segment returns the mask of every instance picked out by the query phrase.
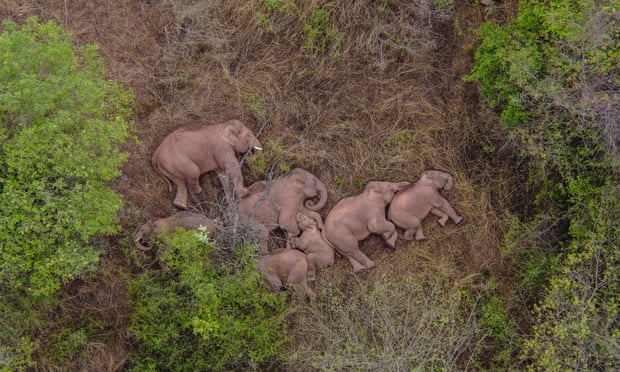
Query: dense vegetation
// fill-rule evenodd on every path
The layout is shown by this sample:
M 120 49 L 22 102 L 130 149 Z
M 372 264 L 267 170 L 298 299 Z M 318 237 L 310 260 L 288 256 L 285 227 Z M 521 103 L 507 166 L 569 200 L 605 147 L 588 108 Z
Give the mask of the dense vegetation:
M 129 126 L 126 120 L 132 95 L 105 77 L 105 68 L 93 45 L 74 49 L 71 37 L 54 22 L 41 23 L 31 17 L 22 28 L 11 22 L 5 22 L 0 40 L 0 118 L 3 124 L 0 128 L 0 204 L 2 208 L 0 219 L 0 321 L 3 325 L 0 335 L 0 352 L 3 368 L 17 368 L 32 365 L 31 353 L 36 351 L 35 333 L 48 326 L 39 319 L 54 304 L 55 296 L 61 285 L 96 267 L 100 251 L 90 242 L 93 237 L 118 232 L 117 213 L 124 202 L 107 184 L 121 173 L 119 168 L 127 157 L 117 147 L 129 137 Z
M 617 123 L 620 112 L 620 1 L 580 0 L 497 2 L 485 8 L 473 1 L 425 0 L 412 2 L 374 1 L 213 0 L 209 1 L 158 0 L 147 3 L 9 2 L 0 14 L 15 21 L 4 22 L 0 39 L 0 298 L 0 369 L 5 370 L 284 370 L 619 370 L 620 241 L 620 130 Z M 218 236 L 179 231 L 159 237 L 160 256 L 143 255 L 132 246 L 132 233 L 147 217 L 168 215 L 173 211 L 162 180 L 151 170 L 148 159 L 163 136 L 183 124 L 199 120 L 210 123 L 236 116 L 254 128 L 266 149 L 260 157 L 244 159 L 246 183 L 273 176 L 299 165 L 312 171 L 327 184 L 331 203 L 357 192 L 371 179 L 414 180 L 424 168 L 448 169 L 455 177 L 455 190 L 446 195 L 466 218 L 462 226 L 441 228 L 430 218 L 425 228 L 430 239 L 423 243 L 399 241 L 395 252 L 387 253 L 371 238 L 362 247 L 379 264 L 369 272 L 353 275 L 344 259 L 317 274 L 317 299 L 310 304 L 300 293 L 272 294 L 256 271 L 252 237 L 235 224 L 235 214 L 216 187 L 207 187 L 194 208 L 216 219 Z M 130 106 L 138 139 L 130 138 Z M 157 260 L 163 260 L 171 271 L 161 270 Z M 134 96 L 111 77 L 134 89 Z M 40 22 L 29 14 L 57 22 Z
M 469 79 L 480 81 L 480 92 L 486 102 L 500 111 L 502 125 L 507 129 L 529 170 L 527 177 L 531 192 L 535 195 L 529 215 L 520 214 L 507 240 L 507 249 L 520 271 L 520 291 L 532 308 L 534 320 L 531 336 L 524 340 L 519 358 L 536 370 L 616 370 L 620 365 L 618 352 L 620 336 L 618 307 L 620 283 L 620 228 L 619 143 L 618 119 L 620 112 L 620 45 L 618 41 L 620 30 L 620 1 L 574 1 L 521 2 L 518 17 L 505 26 L 485 24 L 480 29 L 481 43 L 476 53 L 475 64 Z

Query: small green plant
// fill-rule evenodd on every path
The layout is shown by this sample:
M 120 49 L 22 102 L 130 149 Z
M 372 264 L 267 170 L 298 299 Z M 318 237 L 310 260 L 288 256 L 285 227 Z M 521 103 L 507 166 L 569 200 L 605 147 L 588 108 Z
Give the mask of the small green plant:
M 406 145 L 411 141 L 412 137 L 411 132 L 402 131 L 393 134 L 385 141 L 385 145 L 388 149 L 393 150 L 399 148 L 404 145 Z
M 322 6 L 318 6 L 313 9 L 308 19 L 303 27 L 303 43 L 302 50 L 314 54 L 322 54 L 329 53 L 330 57 L 337 58 L 340 56 L 339 46 L 340 42 L 340 33 L 332 26 L 331 15 L 332 10 L 330 4 Z

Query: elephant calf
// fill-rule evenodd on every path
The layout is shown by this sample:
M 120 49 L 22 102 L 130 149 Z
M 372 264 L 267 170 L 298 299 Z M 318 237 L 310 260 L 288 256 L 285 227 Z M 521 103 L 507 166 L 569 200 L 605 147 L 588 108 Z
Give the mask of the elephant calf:
M 140 228 L 135 236 L 134 241 L 136 247 L 143 251 L 147 251 L 153 249 L 152 240 L 156 238 L 159 233 L 172 233 L 177 227 L 188 230 L 196 229 L 203 225 L 209 234 L 215 233 L 216 228 L 213 222 L 208 218 L 201 214 L 189 212 L 180 212 L 168 217 L 153 219 L 147 222 Z M 170 271 L 164 263 L 160 261 L 160 266 L 166 271 Z M 163 252 L 158 252 L 158 256 L 162 253 Z M 164 251 L 167 249 L 164 246 Z
M 309 286 L 307 281 L 308 261 L 305 254 L 297 250 L 290 248 L 277 250 L 271 254 L 260 259 L 258 265 L 258 270 L 266 275 L 272 287 L 276 291 L 281 291 L 283 284 L 289 283 L 293 284 L 296 288 L 304 292 L 309 299 L 314 299 L 317 295 Z
M 394 249 L 398 237 L 394 224 L 386 219 L 385 208 L 392 200 L 395 194 L 407 186 L 408 182 L 397 183 L 378 181 L 371 181 L 366 185 L 364 190 L 361 194 L 341 199 L 332 209 L 327 216 L 323 232 L 325 239 L 334 246 L 337 251 L 347 257 L 352 265 L 355 273 L 374 266 L 374 262 L 367 257 L 359 248 L 359 241 L 368 237 L 371 233 L 380 234 L 388 245 Z
M 323 237 L 321 230 L 324 226 L 320 215 L 315 212 L 297 213 L 297 222 L 299 227 L 303 233 L 298 237 L 293 237 L 289 240 L 292 246 L 302 251 L 306 254 L 309 265 L 308 270 L 308 281 L 314 281 L 317 268 L 326 268 L 332 266 L 334 262 L 334 249 L 326 241 Z
M 419 180 L 414 184 L 395 196 L 390 205 L 388 212 L 388 218 L 398 226 L 405 229 L 404 235 L 404 239 L 411 240 L 414 236 L 418 242 L 426 239 L 422 229 L 422 220 L 430 213 L 439 217 L 438 223 L 443 227 L 450 218 L 457 226 L 464 218 L 457 215 L 454 209 L 446 199 L 440 195 L 439 190 L 450 190 L 453 186 L 453 177 L 448 173 L 435 170 L 427 170 L 422 173 Z

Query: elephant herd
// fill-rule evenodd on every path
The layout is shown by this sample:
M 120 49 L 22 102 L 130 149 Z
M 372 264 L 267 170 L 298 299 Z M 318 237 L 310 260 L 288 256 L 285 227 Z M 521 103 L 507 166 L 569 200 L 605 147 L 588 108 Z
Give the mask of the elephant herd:
M 240 222 L 257 229 L 260 258 L 257 268 L 266 275 L 274 290 L 278 291 L 287 283 L 293 284 L 310 298 L 317 296 L 307 282 L 315 280 L 316 270 L 330 267 L 334 262 L 336 252 L 347 258 L 356 272 L 371 268 L 375 263 L 359 249 L 359 243 L 371 234 L 381 235 L 388 246 L 394 249 L 398 235 L 396 227 L 404 229 L 403 239 L 420 241 L 426 239 L 422 229 L 422 221 L 429 213 L 439 217 L 438 222 L 443 227 L 450 219 L 457 225 L 463 220 L 439 191 L 452 189 L 453 179 L 449 173 L 435 170 L 425 170 L 416 183 L 403 182 L 369 181 L 361 193 L 339 200 L 328 213 L 324 222 L 319 212 L 326 205 L 328 198 L 326 185 L 315 176 L 302 168 L 296 168 L 276 179 L 259 181 L 245 187 L 237 155 L 253 150 L 262 150 L 262 146 L 252 131 L 237 119 L 192 130 L 179 128 L 165 138 L 153 154 L 152 163 L 157 172 L 163 176 L 171 193 L 173 182 L 176 186 L 176 195 L 172 204 L 183 211 L 188 207 L 188 193 L 197 194 L 202 191 L 198 180 L 201 174 L 215 170 L 227 198 L 235 201 Z M 136 234 L 135 243 L 142 250 L 150 250 L 149 241 L 161 232 L 169 232 L 176 228 L 193 229 L 204 226 L 209 233 L 216 233 L 214 223 L 203 215 L 182 211 L 166 218 L 155 219 L 144 224 Z M 269 239 L 271 232 L 279 228 L 284 232 L 287 241 L 286 247 L 271 249 Z

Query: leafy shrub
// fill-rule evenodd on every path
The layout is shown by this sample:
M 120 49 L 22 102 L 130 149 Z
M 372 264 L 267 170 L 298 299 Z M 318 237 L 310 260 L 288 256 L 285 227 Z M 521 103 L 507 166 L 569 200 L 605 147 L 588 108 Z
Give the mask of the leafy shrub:
M 94 236 L 117 232 L 117 212 L 123 204 L 122 199 L 109 188 L 108 183 L 117 176 L 126 156 L 117 147 L 129 137 L 129 126 L 124 118 L 128 116 L 132 95 L 116 83 L 105 78 L 106 71 L 94 45 L 75 48 L 70 35 L 53 22 L 41 23 L 35 18 L 29 18 L 22 27 L 12 22 L 5 22 L 0 41 L 0 148 L 0 247 L 0 320 L 5 326 L 0 334 L 0 359 L 10 368 L 30 364 L 31 334 L 44 325 L 37 320 L 37 314 L 46 310 L 61 285 L 95 266 L 100 252 L 89 243 Z
M 215 248 L 213 243 L 201 232 L 202 242 L 193 231 L 179 231 L 164 239 L 168 247 L 175 247 L 161 256 L 170 268 L 170 273 L 159 271 L 147 271 L 137 276 L 131 286 L 134 311 L 132 318 L 132 327 L 135 338 L 139 341 L 137 349 L 131 360 L 131 369 L 137 371 L 154 370 L 241 370 L 249 368 L 255 369 L 265 363 L 275 360 L 285 340 L 283 329 L 284 297 L 270 292 L 255 267 L 254 246 L 240 246 L 233 252 L 223 252 Z
M 518 17 L 505 26 L 487 24 L 480 28 L 481 42 L 476 54 L 474 67 L 467 80 L 480 82 L 480 93 L 487 103 L 499 110 L 503 124 L 520 146 L 522 160 L 529 162 L 528 184 L 535 197 L 531 201 L 534 213 L 520 216 L 507 238 L 509 249 L 521 271 L 522 287 L 536 295 L 526 294 L 526 298 L 540 301 L 534 312 L 536 316 L 531 337 L 524 340 L 521 359 L 535 370 L 616 370 L 620 364 L 618 353 L 617 292 L 619 269 L 617 238 L 620 227 L 618 217 L 618 172 L 620 161 L 617 151 L 620 135 L 616 128 L 620 105 L 620 83 L 617 78 L 620 66 L 620 48 L 617 42 L 619 20 L 617 1 L 548 1 L 520 2 Z

